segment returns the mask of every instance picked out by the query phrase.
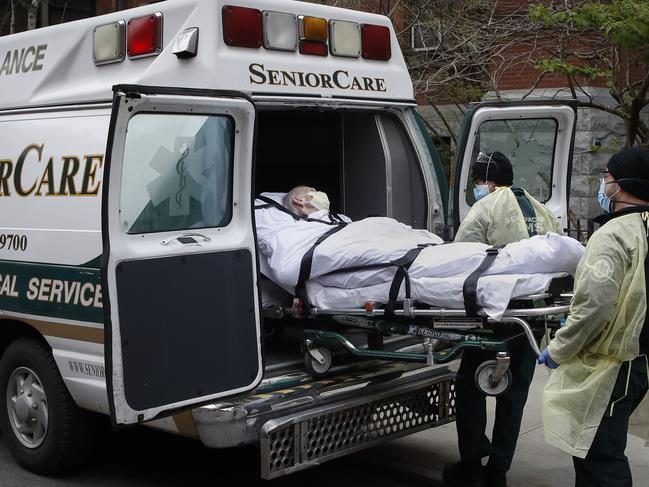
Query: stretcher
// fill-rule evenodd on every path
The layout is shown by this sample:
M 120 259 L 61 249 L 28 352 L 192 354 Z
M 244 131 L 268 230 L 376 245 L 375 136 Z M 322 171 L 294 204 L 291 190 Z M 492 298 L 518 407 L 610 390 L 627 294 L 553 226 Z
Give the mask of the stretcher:
M 295 298 L 290 305 L 283 307 L 275 305 L 265 308 L 265 316 L 277 318 L 286 317 L 308 321 L 303 331 L 303 351 L 306 368 L 314 375 L 324 375 L 334 366 L 334 349 L 341 349 L 355 358 L 393 361 L 416 362 L 430 365 L 446 363 L 458 357 L 464 349 L 478 349 L 494 353 L 494 359 L 483 362 L 476 371 L 475 384 L 485 395 L 494 396 L 504 393 L 511 385 L 512 375 L 509 369 L 509 344 L 514 340 L 525 339 L 537 356 L 541 354 L 537 340 L 543 335 L 547 335 L 559 327 L 568 311 L 573 279 L 569 275 L 552 280 L 545 293 L 520 297 L 512 301 L 502 317 L 494 320 L 481 310 L 439 308 L 423 304 L 407 298 L 392 306 L 369 302 L 360 308 L 338 309 L 312 307 L 307 300 Z M 397 351 L 386 351 L 383 346 L 383 338 L 392 335 L 401 335 L 419 338 L 418 343 Z M 359 333 L 366 334 L 366 344 L 360 345 L 354 344 L 350 337 Z
M 494 358 L 483 363 L 476 372 L 476 384 L 485 394 L 498 395 L 506 391 L 511 382 L 509 350 L 512 340 L 525 339 L 536 354 L 540 354 L 535 337 L 559 325 L 562 315 L 568 311 L 567 293 L 572 290 L 572 276 L 584 251 L 579 242 L 556 234 L 537 236 L 501 247 L 472 242 L 446 243 L 430 232 L 414 229 L 389 218 L 368 218 L 354 222 L 340 217 L 310 220 L 283 207 L 276 193 L 274 198 L 261 195 L 255 207 L 260 253 L 260 271 L 271 281 L 293 296 L 289 304 L 268 307 L 266 316 L 307 320 L 303 328 L 303 350 L 306 367 L 315 375 L 325 375 L 334 365 L 334 347 L 356 358 L 441 364 L 456 358 L 463 350 L 471 348 L 493 352 Z M 419 339 L 414 347 L 393 351 L 384 349 L 384 337 L 398 335 Z M 366 342 L 360 345 L 352 341 L 360 333 L 366 335 Z

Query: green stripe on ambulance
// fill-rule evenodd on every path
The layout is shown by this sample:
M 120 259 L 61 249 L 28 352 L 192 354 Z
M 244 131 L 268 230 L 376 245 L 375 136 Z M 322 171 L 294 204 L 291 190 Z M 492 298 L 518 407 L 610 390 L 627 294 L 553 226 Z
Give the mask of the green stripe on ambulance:
M 103 323 L 103 309 L 99 269 L 71 266 L 4 261 L 0 261 L 0 309 L 40 316 L 61 318 L 98 323 Z

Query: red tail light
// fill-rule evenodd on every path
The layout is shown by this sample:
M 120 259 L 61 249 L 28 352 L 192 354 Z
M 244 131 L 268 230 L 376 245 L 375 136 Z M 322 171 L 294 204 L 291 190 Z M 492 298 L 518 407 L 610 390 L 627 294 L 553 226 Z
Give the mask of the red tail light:
M 127 28 L 127 51 L 130 58 L 156 55 L 162 51 L 162 30 L 163 18 L 161 13 L 154 14 L 128 20 Z
M 320 56 L 328 56 L 328 45 L 325 43 L 306 41 L 302 40 L 300 43 L 299 50 L 301 54 L 315 55 Z
M 391 47 L 390 30 L 388 27 L 368 24 L 363 24 L 361 28 L 362 42 L 362 54 L 363 58 L 368 59 L 387 61 L 391 58 Z
M 263 44 L 263 28 L 261 11 L 250 8 L 231 6 L 224 6 L 222 10 L 224 42 L 228 45 L 233 46 L 253 48 L 260 48 Z

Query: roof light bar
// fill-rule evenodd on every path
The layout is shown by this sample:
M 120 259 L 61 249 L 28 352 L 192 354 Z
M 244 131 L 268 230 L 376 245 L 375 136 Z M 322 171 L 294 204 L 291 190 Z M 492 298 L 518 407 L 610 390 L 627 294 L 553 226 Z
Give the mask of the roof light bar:
M 362 45 L 362 56 L 366 59 L 386 61 L 391 58 L 391 47 L 390 28 L 383 26 L 368 24 L 363 24 L 361 27 Z
M 158 55 L 162 49 L 163 25 L 163 18 L 161 13 L 157 12 L 153 14 L 141 17 L 130 19 L 127 25 L 128 55 L 131 59 Z
M 360 24 L 354 22 L 335 20 L 329 20 L 330 45 L 331 55 L 338 56 L 353 57 L 358 58 L 361 54 L 362 47 L 361 36 L 361 29 Z
M 222 10 L 223 32 L 224 42 L 228 45 L 233 46 L 251 48 L 260 48 L 263 44 L 263 34 L 262 15 L 260 10 L 256 9 L 225 5 Z
M 98 26 L 93 29 L 93 60 L 96 65 L 100 65 L 119 62 L 125 60 L 126 50 L 126 35 L 125 22 L 121 20 L 120 21 Z
M 264 47 L 268 49 L 288 51 L 294 51 L 298 48 L 297 29 L 297 17 L 293 14 L 268 11 L 262 12 L 263 18 Z

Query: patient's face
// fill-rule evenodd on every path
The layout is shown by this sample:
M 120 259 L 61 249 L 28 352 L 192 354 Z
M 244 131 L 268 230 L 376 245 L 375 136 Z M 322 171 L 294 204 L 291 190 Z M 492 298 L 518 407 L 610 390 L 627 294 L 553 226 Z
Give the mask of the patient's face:
M 306 216 L 319 210 L 310 204 L 310 202 L 313 198 L 309 193 L 318 191 L 315 188 L 306 186 L 298 186 L 292 190 L 293 195 L 291 200 L 294 207 L 296 211 L 299 215 Z

